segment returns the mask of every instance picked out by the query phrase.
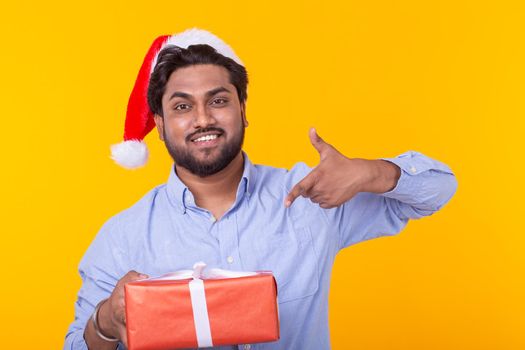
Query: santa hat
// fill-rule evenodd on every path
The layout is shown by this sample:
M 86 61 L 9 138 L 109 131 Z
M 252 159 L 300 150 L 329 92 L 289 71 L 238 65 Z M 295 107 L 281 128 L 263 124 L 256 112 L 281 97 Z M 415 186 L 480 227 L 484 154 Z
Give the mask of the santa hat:
M 173 35 L 164 35 L 156 38 L 147 53 L 145 57 L 129 99 L 127 109 L 123 142 L 111 146 L 111 157 L 116 163 L 125 168 L 132 169 L 140 167 L 146 164 L 148 157 L 148 150 L 146 145 L 143 140 L 148 133 L 155 127 L 154 116 L 148 105 L 147 98 L 147 92 L 151 73 L 153 72 L 157 60 L 158 54 L 163 48 L 169 45 L 174 45 L 186 49 L 191 45 L 202 44 L 206 44 L 214 48 L 219 54 L 232 59 L 238 64 L 243 65 L 242 61 L 238 58 L 230 47 L 218 37 L 207 31 L 195 28 Z

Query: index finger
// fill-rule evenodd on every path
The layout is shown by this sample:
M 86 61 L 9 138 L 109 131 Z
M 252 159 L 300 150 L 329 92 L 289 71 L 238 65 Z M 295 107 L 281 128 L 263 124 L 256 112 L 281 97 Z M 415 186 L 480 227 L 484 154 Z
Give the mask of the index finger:
M 289 208 L 298 196 L 305 196 L 313 186 L 315 183 L 315 176 L 314 171 L 312 171 L 292 188 L 292 189 L 287 196 L 285 200 L 285 207 Z

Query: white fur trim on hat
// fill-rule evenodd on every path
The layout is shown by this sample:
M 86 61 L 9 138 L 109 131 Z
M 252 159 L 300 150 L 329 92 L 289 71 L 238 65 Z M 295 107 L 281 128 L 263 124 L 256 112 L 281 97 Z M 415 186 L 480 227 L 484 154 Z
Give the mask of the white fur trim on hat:
M 125 168 L 129 169 L 133 169 L 138 168 L 145 165 L 148 159 L 148 150 L 147 146 L 143 141 L 135 140 L 128 140 L 111 146 L 111 158 L 119 165 Z
M 211 32 L 202 29 L 192 28 L 169 37 L 162 47 L 163 48 L 169 45 L 174 45 L 186 49 L 191 45 L 202 44 L 206 44 L 214 48 L 219 54 L 232 59 L 237 63 L 244 66 L 243 62 L 240 59 L 234 52 L 232 48 L 222 40 Z M 154 59 L 151 68 L 153 71 L 157 61 L 158 53 Z

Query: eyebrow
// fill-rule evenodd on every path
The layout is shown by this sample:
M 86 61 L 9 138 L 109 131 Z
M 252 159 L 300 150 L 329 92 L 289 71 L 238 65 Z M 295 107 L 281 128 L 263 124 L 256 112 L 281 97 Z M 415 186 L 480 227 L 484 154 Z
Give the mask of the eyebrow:
M 206 92 L 205 94 L 206 98 L 208 98 L 218 93 L 222 92 L 226 92 L 231 93 L 231 91 L 225 87 L 221 86 L 216 88 L 215 88 Z M 179 97 L 188 99 L 192 99 L 192 95 L 184 92 L 179 91 L 176 91 L 170 96 L 169 100 L 174 99 L 172 98 Z

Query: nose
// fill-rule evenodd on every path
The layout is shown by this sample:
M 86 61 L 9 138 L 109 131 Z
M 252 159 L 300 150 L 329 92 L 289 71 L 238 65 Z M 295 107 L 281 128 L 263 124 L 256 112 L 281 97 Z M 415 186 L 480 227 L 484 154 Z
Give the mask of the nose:
M 194 118 L 193 123 L 193 127 L 196 129 L 205 128 L 209 126 L 213 125 L 217 122 L 216 121 L 211 110 L 205 105 L 199 104 L 196 109 Z

